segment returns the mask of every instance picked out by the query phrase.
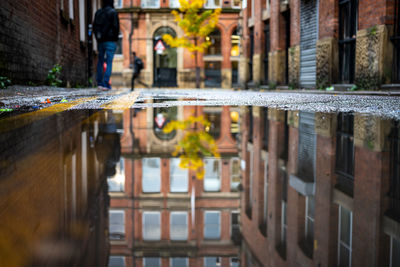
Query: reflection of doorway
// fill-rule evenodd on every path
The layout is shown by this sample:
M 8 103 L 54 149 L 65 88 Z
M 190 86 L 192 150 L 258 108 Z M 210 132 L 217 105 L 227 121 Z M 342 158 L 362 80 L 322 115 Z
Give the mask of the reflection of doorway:
M 168 27 L 162 27 L 157 29 L 154 35 L 153 43 L 154 75 L 154 86 L 161 87 L 177 87 L 177 78 L 176 80 L 177 72 L 177 49 L 169 46 L 165 43 L 162 39 L 163 34 L 169 34 L 175 38 L 176 34 L 174 30 Z

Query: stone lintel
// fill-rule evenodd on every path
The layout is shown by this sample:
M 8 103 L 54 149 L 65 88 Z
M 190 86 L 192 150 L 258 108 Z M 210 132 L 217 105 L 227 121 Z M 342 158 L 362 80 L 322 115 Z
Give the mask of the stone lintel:
M 294 127 L 294 128 L 298 128 L 299 124 L 299 111 L 288 111 L 288 118 L 287 122 L 288 120 L 288 125 Z
M 304 196 L 314 195 L 315 193 L 315 183 L 311 181 L 308 181 L 299 177 L 295 175 L 291 174 L 289 180 L 289 185 L 296 190 L 296 191 Z
M 316 112 L 315 115 L 315 132 L 319 135 L 330 138 L 334 137 L 336 132 L 337 118 L 336 114 L 332 113 L 324 113 Z
M 269 108 L 268 111 L 268 119 L 271 120 L 282 122 L 286 121 L 285 120 L 285 111 L 283 110 L 278 109 L 274 108 Z
M 344 207 L 345 208 L 350 211 L 353 211 L 354 209 L 354 199 L 345 193 L 340 190 L 336 188 L 333 188 L 333 203 L 337 204 Z
M 368 115 L 356 114 L 354 118 L 354 145 L 368 149 L 372 151 L 379 152 L 384 151 L 387 137 L 390 134 L 391 126 L 390 120 L 382 119 L 376 116 Z
M 261 113 L 261 108 L 263 107 L 257 106 L 253 106 L 252 110 L 253 112 L 253 117 L 255 117 L 259 118 Z
M 388 216 L 384 216 L 383 219 L 383 231 L 387 234 L 399 240 L 400 240 L 400 222 L 397 221 Z

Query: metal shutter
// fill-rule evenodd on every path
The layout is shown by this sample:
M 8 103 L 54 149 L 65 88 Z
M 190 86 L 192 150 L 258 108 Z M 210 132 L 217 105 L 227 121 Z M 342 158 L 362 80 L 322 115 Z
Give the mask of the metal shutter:
M 308 179 L 313 182 L 315 173 L 316 149 L 316 145 L 315 124 L 315 114 L 312 112 L 300 112 L 299 125 L 299 133 L 298 156 L 298 175 L 302 178 Z
M 316 81 L 316 44 L 318 33 L 318 17 L 317 13 L 318 7 L 318 0 L 301 0 L 301 12 L 300 21 L 301 27 L 300 38 L 300 86 L 303 87 L 310 88 L 315 87 Z

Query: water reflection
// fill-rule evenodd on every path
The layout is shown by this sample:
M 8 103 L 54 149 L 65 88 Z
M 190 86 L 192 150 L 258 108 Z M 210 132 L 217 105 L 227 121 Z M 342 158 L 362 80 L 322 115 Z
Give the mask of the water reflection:
M 1 121 L 0 190 L 0 266 L 164 266 L 246 266 L 400 266 L 400 160 L 399 123 L 371 115 L 355 113 L 325 113 L 276 109 L 271 107 L 227 106 L 212 107 L 188 106 L 158 107 L 120 111 L 69 111 L 17 124 L 18 117 Z M 196 179 L 196 170 L 179 168 L 179 155 L 171 156 L 184 135 L 183 131 L 177 129 L 172 135 L 164 135 L 163 129 L 168 121 L 188 119 L 191 115 L 207 117 L 211 123 L 205 131 L 214 137 L 221 157 L 206 156 L 201 159 L 204 165 L 204 179 Z M 145 100 L 149 103 L 163 104 L 162 100 Z

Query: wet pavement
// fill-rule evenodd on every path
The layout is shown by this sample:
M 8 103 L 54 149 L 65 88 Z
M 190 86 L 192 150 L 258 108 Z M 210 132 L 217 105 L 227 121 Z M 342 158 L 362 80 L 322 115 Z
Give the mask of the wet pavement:
M 95 89 L 67 89 L 15 87 L 0 93 L 0 266 L 126 266 L 159 267 L 242 266 L 365 266 L 365 262 L 374 262 L 374 266 L 399 266 L 400 262 L 400 141 L 399 137 L 400 99 L 396 92 L 375 94 L 370 92 L 351 94 L 336 92 L 261 92 L 214 89 L 204 90 L 182 89 L 151 89 L 99 91 Z

